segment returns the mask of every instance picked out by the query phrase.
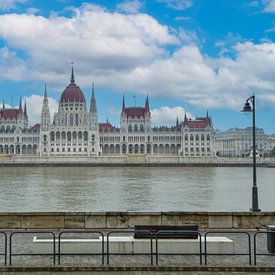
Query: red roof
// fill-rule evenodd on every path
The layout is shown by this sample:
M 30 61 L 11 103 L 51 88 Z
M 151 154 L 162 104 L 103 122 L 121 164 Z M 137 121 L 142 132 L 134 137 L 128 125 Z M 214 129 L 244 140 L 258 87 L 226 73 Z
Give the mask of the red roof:
M 101 132 L 112 131 L 114 130 L 114 127 L 109 123 L 99 123 L 99 129 Z
M 22 115 L 23 114 L 22 110 L 14 109 L 3 109 L 1 110 L 0 111 L 0 117 L 4 119 L 4 120 L 11 119 L 9 120 L 17 119 L 19 115 Z
M 32 128 L 33 131 L 39 131 L 40 129 L 40 124 L 35 124 Z
M 183 125 L 184 127 L 193 128 L 202 129 L 207 127 L 208 125 L 210 128 L 211 124 L 211 119 L 206 117 L 207 118 L 199 118 L 195 120 L 187 119 L 184 120 Z
M 129 117 L 133 118 L 135 117 L 140 118 L 144 118 L 146 113 L 146 112 L 145 108 L 139 107 L 132 107 L 128 108 L 124 108 L 124 113 L 126 113 L 126 116 Z
M 61 103 L 68 102 L 72 102 L 85 103 L 85 98 L 83 93 L 79 87 L 76 84 L 72 83 L 65 88 L 61 96 L 61 100 L 60 98 Z

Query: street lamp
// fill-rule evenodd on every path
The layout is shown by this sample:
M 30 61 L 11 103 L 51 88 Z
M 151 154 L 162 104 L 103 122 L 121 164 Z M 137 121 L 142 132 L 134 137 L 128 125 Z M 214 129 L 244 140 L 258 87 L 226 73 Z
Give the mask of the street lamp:
M 256 136 L 255 117 L 255 97 L 254 95 L 250 97 L 246 100 L 243 110 L 241 111 L 244 112 L 252 112 L 252 121 L 253 141 L 253 178 L 252 197 L 252 207 L 250 210 L 254 212 L 258 212 L 262 211 L 258 208 L 258 191 L 257 187 L 256 168 Z M 252 103 L 252 107 L 251 108 L 250 102 Z

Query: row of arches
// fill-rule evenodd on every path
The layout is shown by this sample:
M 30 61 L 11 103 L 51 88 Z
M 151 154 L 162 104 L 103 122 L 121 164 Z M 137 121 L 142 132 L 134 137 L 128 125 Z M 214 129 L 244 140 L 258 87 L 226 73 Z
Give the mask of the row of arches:
M 181 149 L 181 145 L 179 144 L 152 144 L 154 145 L 149 144 L 145 145 L 146 144 L 129 144 L 128 146 L 124 143 L 121 147 L 120 144 L 105 144 L 101 146 L 103 155 L 114 154 L 167 154 L 178 155 Z
M 0 145 L 0 154 L 12 154 L 33 155 L 37 154 L 37 146 L 36 144 L 32 145 L 28 145 L 24 144 L 22 145 L 15 145 L 17 146 L 11 145 Z
M 189 134 L 191 135 L 185 134 L 184 138 L 185 140 L 186 141 L 190 140 L 191 141 L 195 140 L 197 141 L 201 140 L 202 141 L 206 141 L 204 140 L 210 141 L 211 138 L 210 134 L 204 135 L 206 134 L 200 134 L 202 135 L 196 134 L 197 135 Z
M 74 132 L 69 131 L 65 132 L 66 131 L 58 132 L 60 131 L 55 132 L 51 131 L 53 132 L 50 132 L 50 141 L 53 142 L 57 142 L 61 141 L 65 142 L 67 141 L 69 142 L 73 140 L 76 141 L 88 141 L 88 132 L 86 131 L 77 131 L 79 132 L 73 131 Z M 44 135 L 43 137 L 43 141 L 47 141 L 48 138 L 47 135 Z M 95 140 L 95 135 L 92 135 L 92 140 Z

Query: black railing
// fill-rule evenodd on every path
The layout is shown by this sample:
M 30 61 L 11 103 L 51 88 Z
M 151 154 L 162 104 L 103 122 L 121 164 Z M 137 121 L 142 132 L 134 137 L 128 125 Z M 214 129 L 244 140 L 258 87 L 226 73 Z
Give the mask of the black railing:
M 107 232 L 96 230 L 68 230 L 59 232 L 45 231 L 28 230 L 24 231 L 5 232 L 1 231 L 2 239 L 3 253 L 0 253 L 0 256 L 4 256 L 4 265 L 8 264 L 12 265 L 12 258 L 18 256 L 47 256 L 52 257 L 52 264 L 56 265 L 56 256 L 60 265 L 62 256 L 101 256 L 101 264 L 105 265 L 105 256 L 107 259 L 107 265 L 110 265 L 110 256 L 118 256 L 129 255 L 136 256 L 141 255 L 150 257 L 150 264 L 154 266 L 154 256 L 155 258 L 155 264 L 159 265 L 159 257 L 163 255 L 172 256 L 181 255 L 183 256 L 194 255 L 199 257 L 199 264 L 203 265 L 203 255 L 205 265 L 208 265 L 208 256 L 248 256 L 248 262 L 250 266 L 252 261 L 251 237 L 253 236 L 253 247 L 254 265 L 257 265 L 257 256 L 275 256 L 275 253 L 262 253 L 257 242 L 259 235 L 275 234 L 273 231 L 264 231 L 252 232 L 232 230 L 210 230 L 205 232 L 204 235 L 198 231 L 184 231 L 185 234 L 198 234 L 196 249 L 197 253 L 193 253 L 193 251 L 178 253 L 179 250 L 166 253 L 163 249 L 160 253 L 160 242 L 166 234 L 177 234 L 177 231 L 159 231 L 153 236 L 150 231 L 145 230 L 141 230 L 149 236 L 148 240 L 148 251 L 146 248 L 135 250 L 112 251 L 113 243 L 110 237 L 116 235 L 133 236 L 136 230 L 116 230 Z M 233 253 L 216 253 L 209 251 L 209 245 L 208 241 L 209 235 L 221 235 L 225 236 L 236 235 L 242 235 L 246 236 L 247 250 L 243 253 L 233 251 Z M 83 241 L 83 234 L 86 234 L 85 238 L 89 239 L 87 236 L 95 234 L 98 238 L 96 244 L 97 250 L 85 251 L 87 253 L 66 252 L 62 251 L 62 246 L 66 243 L 65 239 L 74 239 L 68 236 L 69 234 L 77 237 L 82 236 Z M 50 236 L 47 249 L 45 253 L 34 253 L 28 248 L 27 243 L 30 239 L 21 236 L 30 235 L 46 235 Z M 240 241 L 238 238 L 237 245 L 241 244 L 244 240 Z M 173 241 L 170 246 L 173 248 Z M 267 243 L 264 249 L 267 250 Z M 179 242 L 175 242 L 179 246 Z M 20 237 L 19 240 L 15 237 Z M 17 246 L 20 242 L 20 247 Z M 204 236 L 204 241 L 202 240 Z
M 207 265 L 207 258 L 209 255 L 222 256 L 248 256 L 249 260 L 249 265 L 251 265 L 251 240 L 250 235 L 248 232 L 244 231 L 232 231 L 230 230 L 226 231 L 222 230 L 224 231 L 207 231 L 204 236 L 204 247 L 205 253 L 204 251 L 205 257 L 205 265 Z M 248 242 L 248 253 L 209 253 L 207 250 L 207 236 L 211 234 L 242 234 L 247 236 Z
M 158 265 L 159 259 L 159 255 L 173 256 L 180 255 L 195 255 L 199 256 L 200 261 L 200 265 L 202 265 L 202 240 L 201 233 L 197 231 L 176 230 L 175 230 L 161 230 L 157 232 L 156 237 L 156 260 L 156 265 Z M 166 234 L 167 235 L 171 235 L 171 233 L 175 235 L 180 234 L 184 234 L 192 236 L 192 235 L 197 234 L 199 239 L 199 253 L 159 253 L 159 247 L 158 242 L 159 244 L 159 238 L 164 238 Z M 178 245 L 181 242 L 177 242 Z M 177 241 L 179 240 L 178 238 Z
M 275 256 L 275 253 L 258 253 L 257 250 L 257 236 L 261 234 L 263 235 L 263 234 L 267 236 L 267 238 L 269 234 L 274 235 L 274 240 L 275 238 L 275 231 L 259 231 L 254 234 L 254 265 L 256 265 L 257 259 L 257 255 L 262 256 Z M 275 247 L 275 244 L 273 244 L 274 245 Z
M 103 264 L 104 266 L 104 235 L 101 231 L 93 230 L 71 230 L 69 231 L 61 231 L 58 235 L 58 264 L 60 265 L 62 255 L 65 256 L 96 256 L 101 255 L 102 266 Z M 67 239 L 62 239 L 62 235 L 63 236 L 67 234 L 80 234 L 80 235 L 84 234 L 88 235 L 95 234 L 100 236 L 101 238 L 101 253 L 75 253 L 71 252 L 67 253 L 61 253 L 62 240 L 66 240 Z
M 12 256 L 52 256 L 53 258 L 53 265 L 55 265 L 55 260 L 56 250 L 55 248 L 56 242 L 55 240 L 56 238 L 54 233 L 50 231 L 17 231 L 11 233 L 9 239 L 9 264 L 12 265 Z M 51 235 L 52 237 L 52 253 L 14 253 L 12 243 L 13 245 L 13 237 L 17 235 L 23 235 L 26 234 L 33 234 L 46 235 L 44 234 Z
M 151 265 L 153 265 L 153 238 L 152 233 L 148 230 L 138 230 L 139 233 L 146 233 L 146 235 L 150 236 L 150 253 L 142 252 L 144 253 L 135 253 L 134 251 L 130 253 L 125 252 L 123 253 L 119 252 L 113 253 L 115 252 L 110 252 L 110 236 L 116 234 L 134 233 L 138 231 L 136 230 L 114 230 L 116 231 L 112 231 L 108 232 L 107 237 L 107 263 L 109 266 L 110 262 L 110 255 L 124 256 L 129 255 L 127 256 L 142 255 L 150 255 Z
M 0 253 L 1 256 L 4 256 L 4 265 L 7 265 L 7 234 L 5 232 L 1 232 L 0 230 L 0 235 L 2 235 L 4 239 L 4 253 Z

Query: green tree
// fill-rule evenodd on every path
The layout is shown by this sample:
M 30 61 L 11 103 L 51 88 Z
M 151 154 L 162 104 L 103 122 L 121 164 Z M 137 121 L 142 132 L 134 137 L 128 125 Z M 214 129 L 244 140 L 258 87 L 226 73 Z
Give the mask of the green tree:
M 271 157 L 275 157 L 275 147 L 273 147 L 273 149 L 271 151 Z

